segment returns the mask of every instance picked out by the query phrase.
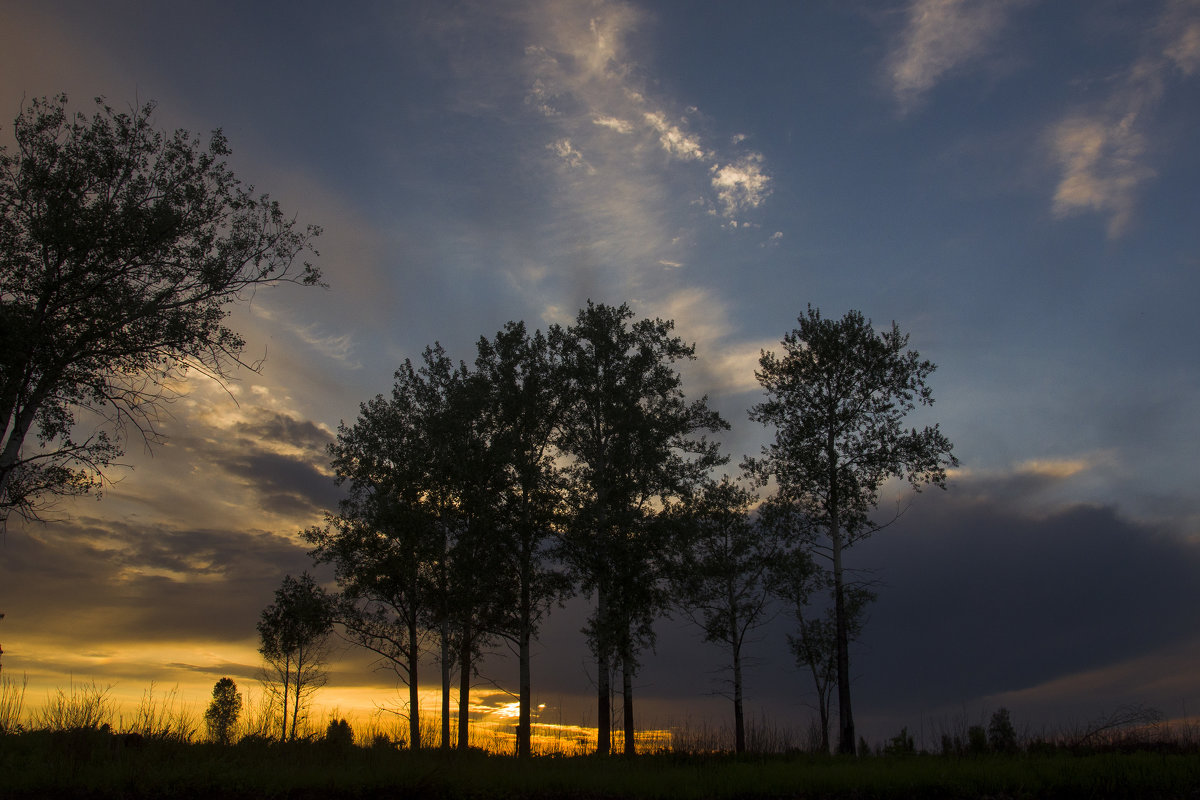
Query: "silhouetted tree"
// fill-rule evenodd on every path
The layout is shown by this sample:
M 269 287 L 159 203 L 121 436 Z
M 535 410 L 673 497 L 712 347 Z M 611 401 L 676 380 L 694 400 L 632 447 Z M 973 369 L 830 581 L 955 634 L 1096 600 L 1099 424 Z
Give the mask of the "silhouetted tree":
M 209 737 L 218 744 L 227 745 L 231 743 L 243 705 L 242 695 L 238 692 L 236 684 L 231 678 L 224 677 L 214 684 L 211 702 L 205 712 L 204 717 Z
M 746 745 L 743 706 L 743 652 L 747 634 L 770 620 L 768 580 L 769 570 L 778 553 L 778 544 L 770 530 L 756 523 L 751 517 L 751 507 L 757 498 L 754 493 L 725 476 L 719 483 L 709 481 L 693 500 L 670 509 L 679 528 L 681 549 L 673 567 L 672 584 L 678 603 L 705 634 L 706 640 L 727 646 L 731 673 L 736 753 L 744 753 Z
M 917 404 L 928 405 L 934 401 L 925 380 L 936 367 L 907 348 L 908 337 L 893 323 L 891 329 L 878 334 L 858 311 L 849 311 L 841 321 L 826 320 L 811 305 L 795 329 L 783 337 L 784 356 L 764 351 L 756 375 L 768 398 L 751 409 L 750 419 L 775 427 L 775 441 L 763 449 L 763 458 L 746 463 L 764 481 L 773 476 L 780 501 L 800 507 L 810 523 L 795 533 L 798 539 L 820 533 L 832 569 L 837 648 L 838 700 L 840 727 L 838 753 L 854 754 L 856 740 L 851 706 L 848 650 L 849 632 L 843 565 L 843 550 L 879 528 L 870 519 L 883 483 L 894 476 L 907 480 L 915 490 L 928 483 L 945 488 L 946 468 L 957 463 L 950 443 L 936 426 L 904 431 L 901 421 Z
M 812 677 L 817 706 L 821 752 L 828 753 L 830 749 L 829 733 L 834 690 L 837 685 L 837 629 L 834 606 L 828 605 L 813 607 L 816 596 L 829 590 L 832 582 L 830 574 L 817 565 L 808 549 L 800 547 L 789 550 L 780 550 L 773 559 L 768 579 L 772 593 L 784 600 L 792 612 L 796 624 L 795 633 L 788 633 L 788 642 L 799 666 L 807 670 Z M 844 586 L 845 608 L 848 640 L 853 642 L 860 635 L 866 620 L 866 607 L 876 596 L 866 585 L 848 581 Z M 768 527 L 778 527 L 781 521 L 778 511 L 769 501 L 762 510 Z
M 610 671 L 614 660 L 623 668 L 625 752 L 634 752 L 632 682 L 638 650 L 652 640 L 652 621 L 668 601 L 659 570 L 661 549 L 652 540 L 666 528 L 652 523 L 653 502 L 688 494 L 711 468 L 724 460 L 702 434 L 729 427 L 704 399 L 689 403 L 685 400 L 675 362 L 694 358 L 694 349 L 672 334 L 673 323 L 648 319 L 630 323 L 634 315 L 627 305 L 615 307 L 589 302 L 562 338 L 565 407 L 557 446 L 568 461 L 567 474 L 572 516 L 563 552 L 585 589 L 595 593 L 597 603 L 586 632 L 597 661 L 598 749 L 601 754 L 611 751 Z
M 160 440 L 156 419 L 173 380 L 192 368 L 221 380 L 242 364 L 243 338 L 223 324 L 230 304 L 250 296 L 256 288 L 281 281 L 319 284 L 319 272 L 308 264 L 297 270 L 293 262 L 320 232 L 313 226 L 300 230 L 266 194 L 255 198 L 225 165 L 230 151 L 219 129 L 205 143 L 182 129 L 168 135 L 152 128 L 153 103 L 119 114 L 98 98 L 96 114 L 68 113 L 66 96 L 33 100 L 14 121 L 15 152 L 0 148 L 0 448 L 0 526 L 13 513 L 32 519 L 57 497 L 82 494 L 100 486 L 104 471 L 120 454 L 130 426 L 149 444 Z M 76 424 L 81 412 L 92 418 L 81 435 Z
M 419 744 L 417 672 L 426 634 L 435 630 L 439 640 L 442 687 L 441 746 L 450 746 L 450 680 L 455 663 L 460 671 L 458 744 L 468 747 L 470 690 L 477 657 L 504 626 L 503 620 L 517 603 L 515 576 L 496 567 L 504 537 L 501 513 L 507 469 L 489 380 L 451 361 L 438 345 L 426 349 L 420 368 L 408 361 L 397 371 L 391 399 L 380 397 L 365 405 L 354 427 L 342 426 L 331 450 L 336 477 L 350 489 L 338 515 L 304 536 L 315 545 L 314 558 L 336 564 L 337 578 L 349 603 L 342 621 L 351 638 L 384 657 L 409 686 L 410 741 Z
M 333 601 L 307 572 L 297 579 L 287 575 L 275 593 L 275 602 L 263 610 L 258 626 L 261 644 L 259 650 L 268 665 L 266 687 L 280 700 L 280 721 L 281 739 L 295 739 L 299 720 L 303 717 L 310 695 L 326 683 L 325 661 L 327 657 L 327 644 L 332 630 L 334 614 Z
M 329 447 L 336 482 L 348 491 L 336 516 L 331 516 L 323 528 L 312 528 L 304 533 L 317 563 L 332 563 L 343 599 L 338 618 L 350 639 L 381 657 L 381 663 L 392 669 L 408 689 L 409 747 L 420 748 L 419 666 L 435 615 L 435 566 L 440 556 L 440 529 L 430 500 L 434 491 L 431 470 L 432 436 L 422 379 L 408 360 L 396 373 L 390 397 L 379 395 L 360 406 L 359 417 L 352 426 L 340 425 L 337 438 Z
M 552 603 L 569 591 L 570 584 L 552 557 L 551 549 L 564 513 L 564 478 L 552 445 L 561 420 L 563 404 L 557 347 L 540 330 L 529 336 L 523 323 L 509 323 L 491 340 L 480 338 L 477 347 L 476 372 L 487 392 L 492 429 L 491 440 L 499 473 L 496 486 L 500 492 L 493 522 L 499 540 L 491 556 L 500 560 L 494 572 L 516 580 L 510 592 L 516 598 L 506 619 L 500 619 L 500 633 L 516 645 L 519 662 L 519 713 L 517 729 L 517 754 L 525 758 L 531 754 L 531 641 Z M 550 335 L 557 343 L 563 332 L 555 326 Z

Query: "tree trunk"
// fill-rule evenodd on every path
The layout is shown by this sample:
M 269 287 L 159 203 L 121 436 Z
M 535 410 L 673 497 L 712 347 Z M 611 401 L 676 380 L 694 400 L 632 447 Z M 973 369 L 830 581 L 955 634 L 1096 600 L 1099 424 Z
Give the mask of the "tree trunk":
M 408 652 L 409 708 L 409 750 L 419 750 L 421 745 L 420 738 L 419 687 L 418 675 L 419 657 L 419 644 L 416 617 L 411 617 L 408 621 L 408 633 L 409 641 Z
M 842 561 L 843 540 L 840 525 L 840 500 L 837 453 L 832 433 L 830 434 L 826 448 L 829 465 L 829 491 L 828 500 L 829 530 L 833 557 L 835 617 L 837 660 L 839 718 L 840 729 L 839 733 L 838 754 L 853 755 L 856 751 L 856 739 L 851 705 L 848 657 L 848 634 L 844 593 L 844 581 Z
M 606 637 L 600 629 L 597 644 L 598 655 L 597 663 L 598 716 L 597 721 L 597 754 L 608 756 L 611 752 L 611 715 L 610 662 Z M 602 621 L 605 607 L 604 591 L 601 587 L 598 591 L 597 618 Z
M 738 629 L 736 616 L 733 612 L 735 605 L 733 594 L 732 585 L 730 585 L 729 597 L 730 607 L 730 623 L 729 634 L 732 648 L 733 684 L 733 698 L 735 722 L 735 753 L 745 753 L 745 735 L 743 701 L 742 668 L 740 657 L 740 642 L 738 636 Z
M 530 673 L 532 612 L 528 574 L 521 588 L 521 614 L 519 638 L 519 717 L 517 729 L 517 755 L 525 759 L 531 755 L 531 677 Z
M 291 659 L 289 654 L 284 661 L 282 701 L 281 741 L 287 741 L 288 710 L 290 699 L 290 695 Z
M 440 747 L 444 750 L 450 749 L 450 694 L 451 674 L 449 628 L 449 620 L 444 614 L 441 623 L 441 734 Z
M 624 743 L 623 751 L 626 756 L 632 756 L 636 753 L 632 677 L 632 667 L 630 655 L 626 653 L 622 658 L 623 702 L 623 713 Z
M 471 667 L 471 626 L 468 622 L 463 625 L 460 649 L 460 677 L 457 748 L 461 751 L 469 749 L 469 719 Z
M 836 625 L 837 665 L 839 720 L 840 728 L 838 748 L 838 754 L 853 755 L 856 751 L 856 737 L 851 705 L 848 659 L 848 634 L 844 593 L 844 583 L 842 563 L 842 544 L 840 535 L 833 536 L 834 594 Z

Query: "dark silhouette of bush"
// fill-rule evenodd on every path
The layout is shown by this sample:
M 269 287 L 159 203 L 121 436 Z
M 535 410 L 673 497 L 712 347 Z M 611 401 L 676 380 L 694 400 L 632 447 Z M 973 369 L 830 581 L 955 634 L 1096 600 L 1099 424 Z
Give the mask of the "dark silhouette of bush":
M 323 741 L 328 745 L 340 748 L 350 748 L 353 744 L 353 729 L 345 719 L 335 719 L 330 721 L 325 733 Z
M 915 745 L 913 737 L 909 734 L 905 726 L 896 736 L 889 740 L 883 749 L 883 754 L 895 756 L 911 755 L 915 753 Z
M 985 729 L 982 725 L 973 725 L 968 730 L 968 752 L 972 755 L 982 755 L 989 752 L 989 746 L 987 733 Z

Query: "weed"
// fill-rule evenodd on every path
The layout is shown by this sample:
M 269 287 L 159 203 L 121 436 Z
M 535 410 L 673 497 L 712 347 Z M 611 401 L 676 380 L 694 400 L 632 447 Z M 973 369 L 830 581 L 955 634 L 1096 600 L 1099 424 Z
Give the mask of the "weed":
M 21 720 L 27 683 L 27 676 L 23 675 L 20 683 L 8 677 L 0 677 L 0 735 L 18 732 L 22 729 Z
M 44 707 L 34 714 L 31 727 L 54 731 L 64 731 L 86 729 L 99 729 L 106 724 L 110 724 L 113 711 L 110 697 L 111 685 L 102 688 L 93 681 L 76 685 L 73 680 L 67 692 L 60 688 L 49 696 Z

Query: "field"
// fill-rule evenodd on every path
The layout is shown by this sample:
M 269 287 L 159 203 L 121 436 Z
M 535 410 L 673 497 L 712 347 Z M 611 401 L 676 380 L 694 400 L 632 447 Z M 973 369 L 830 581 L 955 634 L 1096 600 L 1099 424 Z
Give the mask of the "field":
M 617 757 L 535 757 L 526 762 L 479 752 L 406 752 L 384 747 L 334 746 L 319 740 L 284 744 L 250 740 L 231 747 L 150 739 L 135 745 L 114 746 L 115 738 L 97 731 L 37 731 L 0 738 L 0 796 L 18 798 L 61 796 L 128 798 L 342 798 L 397 797 L 481 798 L 620 797 L 691 798 L 785 797 L 892 798 L 1195 797 L 1200 790 L 1200 754 L 1180 752 L 1063 752 L 965 758 L 931 755 L 842 758 L 808 755 L 735 757 L 730 755 L 652 754 L 629 759 Z
M 351 738 L 347 729 L 281 743 L 259 733 L 244 734 L 237 744 L 223 746 L 204 740 L 193 723 L 172 708 L 171 697 L 148 698 L 130 719 L 107 722 L 102 692 L 86 686 L 58 696 L 16 725 L 10 715 L 6 733 L 0 733 L 0 798 L 84 797 L 89 798 L 587 798 L 1058 798 L 1200 798 L 1200 744 L 1192 726 L 1124 727 L 1084 741 L 1028 739 L 1006 753 L 961 750 L 935 754 L 915 752 L 904 733 L 868 755 L 841 757 L 795 752 L 736 755 L 666 747 L 634 758 L 552 754 L 522 760 L 473 748 L 465 752 L 426 749 L 411 753 L 380 731 Z

